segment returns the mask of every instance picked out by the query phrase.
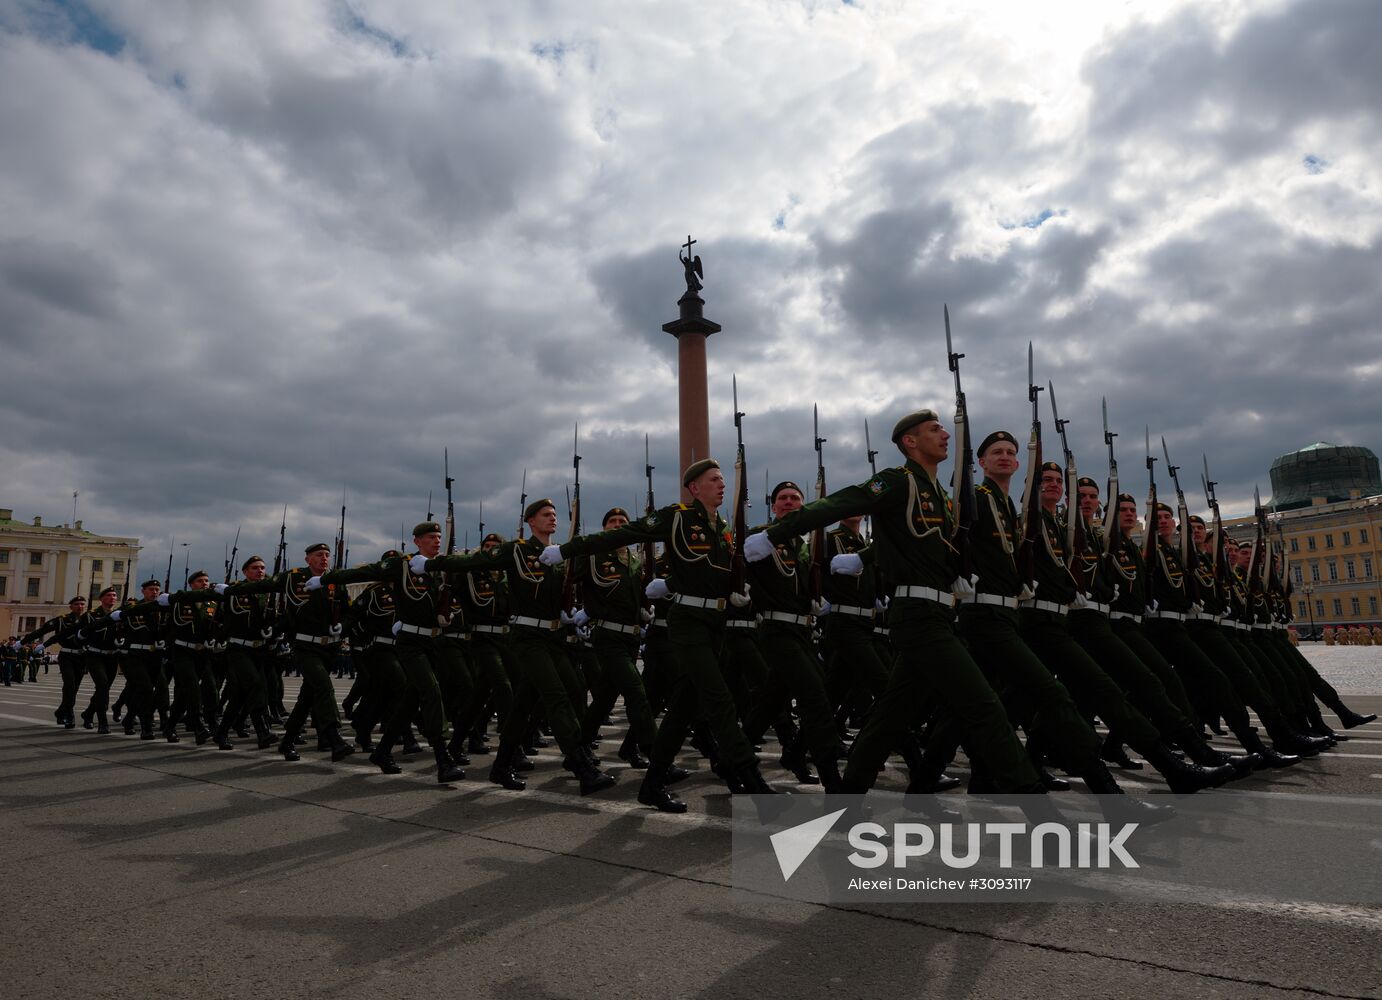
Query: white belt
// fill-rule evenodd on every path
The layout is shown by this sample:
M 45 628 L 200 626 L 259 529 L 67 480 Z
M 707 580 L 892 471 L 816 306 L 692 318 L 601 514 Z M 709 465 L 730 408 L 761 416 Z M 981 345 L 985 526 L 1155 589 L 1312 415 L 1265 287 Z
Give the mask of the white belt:
M 386 637 L 374 637 L 371 641 L 371 645 L 375 644 L 388 645 L 395 645 L 396 641 L 392 636 Z
M 944 605 L 953 605 L 953 594 L 924 586 L 906 585 L 895 587 L 893 598 L 912 598 L 921 599 Z
M 757 621 L 749 619 L 730 619 L 725 622 L 726 627 L 731 628 L 743 628 L 752 629 L 757 627 Z
M 840 605 L 834 605 L 831 610 L 831 614 L 841 614 L 864 618 L 872 619 L 874 615 L 874 609 L 856 606 Z
M 1086 601 L 1085 606 L 1076 610 L 1084 610 L 1095 611 L 1107 615 L 1110 613 L 1110 605 L 1091 601 Z
M 1150 619 L 1159 619 L 1181 621 L 1185 621 L 1185 614 L 1172 611 L 1150 611 L 1144 616 Z
M 431 637 L 435 637 L 441 634 L 442 629 L 419 626 L 402 623 L 400 627 L 399 631 L 422 636 Z
M 874 634 L 885 637 L 889 636 L 890 632 L 889 628 L 880 626 L 875 626 L 874 630 Z
M 494 626 L 492 625 L 476 625 L 472 626 L 472 633 L 489 634 L 507 634 L 509 630 L 507 625 Z
M 1251 629 L 1251 624 L 1243 622 L 1234 621 L 1227 623 L 1232 625 L 1235 629 L 1247 631 Z
M 516 625 L 520 625 L 549 630 L 557 630 L 561 625 L 560 619 L 546 620 L 523 616 L 514 616 L 510 618 L 510 623 Z
M 1003 607 L 1015 610 L 1020 605 L 1017 597 L 1007 597 L 994 594 L 977 592 L 971 596 L 962 599 L 962 603 Z
M 1111 620 L 1131 620 L 1136 623 L 1140 624 L 1142 620 L 1142 616 L 1138 614 L 1134 613 L 1118 611 L 1112 611 L 1108 614 Z
M 1031 601 L 1020 602 L 1020 607 L 1024 609 L 1033 610 L 1038 610 L 1063 616 L 1068 613 L 1068 606 L 1054 602 L 1039 600 L 1029 600 Z
M 338 644 L 342 639 L 338 636 L 318 636 L 309 634 L 299 633 L 294 636 L 296 641 L 314 644 L 325 645 Z
M 772 611 L 768 611 L 761 614 L 761 618 L 766 621 L 775 621 L 799 625 L 810 625 L 811 621 L 811 615 L 798 615 L 784 612 Z
M 720 598 L 704 598 L 681 594 L 672 595 L 673 602 L 686 606 L 705 609 L 724 610 L 726 603 L 726 599 Z
M 141 644 L 129 643 L 126 648 L 129 650 L 151 651 L 157 648 L 154 644 Z
M 250 648 L 258 648 L 264 645 L 263 640 L 250 640 L 232 637 L 226 639 L 229 644 Z
M 1186 621 L 1208 621 L 1218 623 L 1220 617 L 1206 612 L 1190 612 L 1185 615 Z
M 180 647 L 195 650 L 204 650 L 206 647 L 206 643 L 194 643 L 181 640 L 174 640 L 174 645 Z M 96 652 L 96 650 L 90 650 L 88 651 Z
M 599 628 L 608 630 L 622 634 L 631 635 L 638 634 L 640 628 L 635 625 L 628 625 L 601 620 L 597 624 Z

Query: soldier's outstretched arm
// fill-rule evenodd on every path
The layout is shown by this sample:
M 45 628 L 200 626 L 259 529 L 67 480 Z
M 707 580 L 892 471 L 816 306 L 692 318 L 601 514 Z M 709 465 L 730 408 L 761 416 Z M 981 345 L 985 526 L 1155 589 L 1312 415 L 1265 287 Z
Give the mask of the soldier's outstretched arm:
M 775 521 L 767 530 L 768 540 L 777 543 L 828 525 L 850 516 L 875 513 L 903 503 L 905 496 L 905 473 L 901 468 L 881 470 L 864 483 L 843 488 L 823 498 L 813 501 Z
M 675 514 L 681 505 L 675 504 L 662 508 L 654 513 L 620 527 L 575 538 L 561 545 L 560 549 L 563 559 L 605 553 L 625 546 L 669 540 L 672 522 Z
M 494 568 L 503 565 L 505 560 L 510 556 L 517 541 L 511 540 L 486 551 L 478 551 L 468 554 L 459 553 L 435 557 L 426 560 L 422 572 L 465 572 L 478 569 Z

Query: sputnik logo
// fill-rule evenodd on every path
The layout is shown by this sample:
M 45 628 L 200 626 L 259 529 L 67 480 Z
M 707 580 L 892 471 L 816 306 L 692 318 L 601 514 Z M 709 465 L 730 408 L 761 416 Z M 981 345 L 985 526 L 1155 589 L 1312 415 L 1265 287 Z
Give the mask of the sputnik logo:
M 785 882 L 789 880 L 819 843 L 823 840 L 846 810 L 841 809 L 834 812 L 787 829 L 771 835 L 770 839 Z

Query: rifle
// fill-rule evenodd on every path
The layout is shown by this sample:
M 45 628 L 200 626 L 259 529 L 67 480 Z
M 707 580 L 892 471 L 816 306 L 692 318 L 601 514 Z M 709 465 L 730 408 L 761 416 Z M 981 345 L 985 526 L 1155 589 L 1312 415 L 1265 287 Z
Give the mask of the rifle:
M 743 593 L 746 583 L 746 564 L 744 549 L 747 532 L 748 487 L 746 462 L 742 431 L 742 420 L 745 414 L 737 408 L 737 376 L 732 376 L 732 385 L 735 429 L 737 441 L 735 467 L 736 476 L 733 533 L 734 541 L 731 559 L 730 592 Z
M 225 576 L 224 583 L 229 584 L 232 580 L 232 573 L 238 574 L 238 567 L 235 566 L 235 561 L 238 550 L 238 540 L 241 528 L 237 524 L 237 530 L 233 544 L 227 557 L 225 563 Z
M 645 432 L 645 476 L 647 491 L 646 495 L 645 516 L 651 518 L 656 512 L 654 495 L 653 476 L 654 467 L 650 463 L 649 437 Z M 641 578 L 641 584 L 645 591 L 647 587 L 655 577 L 656 571 L 655 561 L 656 557 L 654 542 L 648 541 L 642 545 L 642 556 L 643 562 Z
M 333 570 L 344 569 L 345 543 L 346 490 L 344 486 L 340 520 L 333 559 Z M 331 623 L 333 630 L 340 625 L 340 604 L 336 585 L 327 585 L 327 598 L 331 607 Z
M 1017 569 L 1028 589 L 1035 591 L 1035 554 L 1041 531 L 1040 485 L 1042 458 L 1041 427 L 1039 413 L 1039 393 L 1043 388 L 1034 383 L 1033 350 L 1029 341 L 1028 356 L 1028 398 L 1032 408 L 1032 420 L 1028 446 L 1028 469 L 1023 491 L 1022 520 L 1022 537 L 1017 560 Z
M 1195 576 L 1194 572 L 1198 564 L 1198 552 L 1193 542 L 1193 530 L 1189 520 L 1188 508 L 1183 490 L 1179 483 L 1178 474 L 1178 467 L 1171 464 L 1168 450 L 1163 434 L 1161 441 L 1168 471 L 1172 479 L 1178 502 L 1177 515 L 1179 526 L 1179 546 L 1181 560 L 1186 582 L 1187 594 L 1192 604 L 1200 603 L 1198 580 Z
M 1085 547 L 1086 535 L 1083 517 L 1079 507 L 1078 492 L 1078 473 L 1073 453 L 1069 446 L 1065 428 L 1069 421 L 1059 417 L 1053 383 L 1048 381 L 1048 395 L 1053 415 L 1053 421 L 1060 439 L 1065 465 L 1065 486 L 1066 546 L 1067 566 L 1080 594 L 1088 593 L 1090 582 L 1082 555 Z
M 519 541 L 524 540 L 524 523 L 525 525 L 524 513 L 526 509 L 526 500 L 527 496 L 526 487 L 526 468 L 523 469 L 520 503 L 520 516 L 518 520 L 518 524 L 516 536 Z
M 948 366 L 955 378 L 955 462 L 952 475 L 951 491 L 956 509 L 956 523 L 951 543 L 956 553 L 958 577 L 967 582 L 973 577 L 973 567 L 968 542 L 972 528 L 977 518 L 977 500 L 974 486 L 973 463 L 973 446 L 967 413 L 967 399 L 962 387 L 959 361 L 966 355 L 953 351 L 948 304 L 943 309 Z
M 480 544 L 483 545 L 483 540 L 485 536 L 483 514 L 483 503 L 482 499 L 479 503 L 478 533 L 480 540 Z
M 132 556 L 127 556 L 126 565 L 126 575 L 123 587 L 122 599 L 127 601 L 131 599 L 130 589 L 132 584 L 132 568 L 133 560 Z
M 434 516 L 432 508 L 432 491 L 429 489 L 427 504 L 426 520 L 431 521 Z M 445 448 L 444 450 L 444 457 L 445 455 Z
M 1247 575 L 1250 594 L 1265 596 L 1268 586 L 1270 570 L 1270 560 L 1265 558 L 1266 521 L 1265 510 L 1261 503 L 1259 489 L 1255 484 L 1254 491 L 1254 510 L 1256 522 L 1256 536 Z
M 1149 427 L 1144 428 L 1144 440 L 1146 456 L 1146 465 L 1149 479 L 1148 508 L 1144 546 L 1144 560 L 1149 578 L 1148 596 L 1150 601 L 1150 575 L 1155 571 L 1158 549 L 1157 551 L 1158 500 L 1154 474 L 1155 459 L 1150 449 Z
M 864 425 L 865 433 L 866 455 L 871 471 L 871 479 L 876 478 L 877 472 L 876 461 L 878 453 L 871 445 L 870 430 L 867 418 L 865 418 Z M 881 570 L 875 558 L 873 566 L 874 594 L 876 598 L 882 598 L 886 594 Z M 868 529 L 865 537 L 868 544 L 872 544 L 873 538 L 872 516 L 871 512 L 866 518 Z
M 175 543 L 175 537 L 170 536 L 170 549 L 163 587 L 163 593 L 171 593 L 171 575 Z
M 1119 479 L 1113 441 L 1118 433 L 1109 431 L 1107 401 L 1105 396 L 1102 403 L 1104 438 L 1109 454 L 1109 468 L 1105 506 L 1104 555 L 1112 555 L 1121 543 L 1122 530 L 1119 515 Z
M 1226 562 L 1224 551 L 1224 535 L 1219 505 L 1215 488 L 1218 482 L 1211 480 L 1206 455 L 1202 454 L 1203 466 L 1202 481 L 1207 503 L 1212 515 L 1214 539 L 1210 556 L 1211 573 L 1216 588 L 1227 587 Z
M 827 550 L 824 525 L 812 531 L 809 543 L 808 591 L 812 602 L 819 602 L 823 596 L 823 581 Z M 823 463 L 823 445 L 827 440 L 819 435 L 818 407 L 813 403 L 813 433 L 817 464 L 816 477 L 816 499 L 823 499 L 826 494 L 825 473 Z
M 276 551 L 273 569 L 273 575 L 276 579 L 285 568 L 286 558 L 286 514 L 287 504 L 285 504 L 280 529 L 280 537 Z M 265 609 L 265 625 L 271 637 L 281 608 L 282 588 L 276 587 Z
M 454 479 L 449 474 L 449 450 L 444 448 L 444 483 L 447 495 L 447 542 L 446 555 L 455 554 L 455 517 L 452 490 Z M 429 508 L 430 506 L 430 492 L 429 494 Z M 429 512 L 429 522 L 431 517 Z
M 579 438 L 579 427 L 577 422 L 573 438 L 573 457 L 574 485 L 568 494 L 568 504 L 570 516 L 569 540 L 573 540 L 579 536 L 581 519 L 580 508 L 580 489 L 579 474 L 581 458 L 578 452 Z M 563 607 L 568 614 L 573 613 L 577 602 L 575 571 L 573 560 L 566 560 L 563 582 Z

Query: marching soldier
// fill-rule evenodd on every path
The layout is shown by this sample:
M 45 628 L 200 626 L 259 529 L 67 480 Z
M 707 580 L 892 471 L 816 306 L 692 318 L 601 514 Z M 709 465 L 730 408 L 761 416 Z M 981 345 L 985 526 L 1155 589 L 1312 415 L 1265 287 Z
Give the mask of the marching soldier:
M 62 683 L 60 702 L 54 713 L 58 725 L 71 729 L 75 727 L 75 702 L 78 689 L 85 671 L 81 650 L 76 646 L 75 642 L 63 644 L 58 656 L 58 662 Z M 46 636 L 69 630 L 86 612 L 87 602 L 85 597 L 75 596 L 68 602 L 68 614 L 51 619 L 35 630 L 25 635 L 21 642 L 28 644 Z
M 491 716 L 497 715 L 501 722 L 507 717 L 513 699 L 513 686 L 505 660 L 508 629 L 507 601 L 503 573 L 493 569 L 477 569 L 452 578 L 453 597 L 461 610 L 468 628 L 469 656 L 476 685 L 469 717 L 460 721 L 469 737 L 468 749 L 471 754 L 482 755 L 490 753 L 484 734 Z M 489 552 L 504 543 L 504 538 L 496 533 L 489 533 L 481 540 L 480 551 Z

